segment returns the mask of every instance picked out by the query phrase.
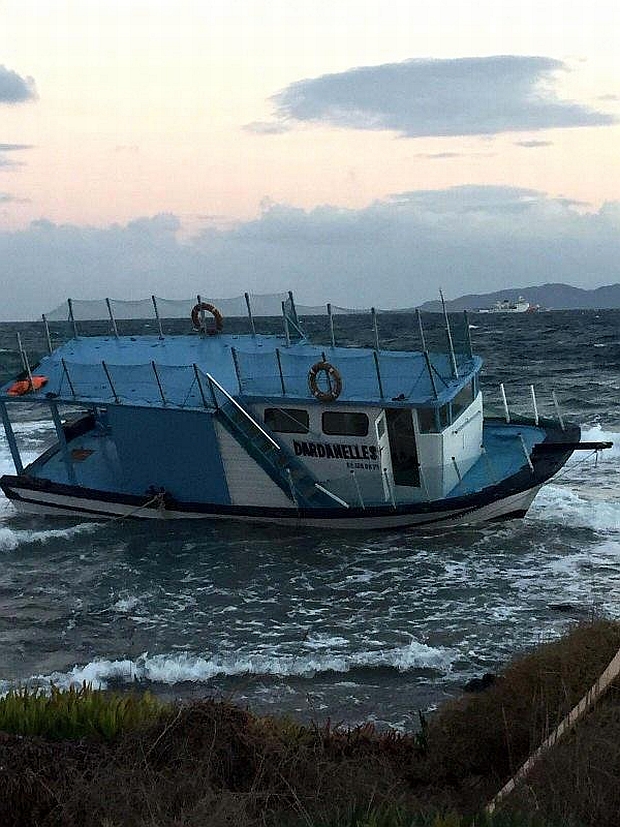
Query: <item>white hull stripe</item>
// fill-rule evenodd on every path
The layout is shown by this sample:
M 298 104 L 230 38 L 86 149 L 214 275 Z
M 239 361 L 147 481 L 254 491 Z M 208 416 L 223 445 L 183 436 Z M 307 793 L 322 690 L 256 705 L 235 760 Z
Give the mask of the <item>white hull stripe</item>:
M 13 504 L 19 511 L 39 514 L 110 518 L 187 519 L 221 519 L 270 524 L 319 527 L 328 526 L 346 529 L 360 529 L 466 525 L 504 518 L 508 516 L 524 516 L 539 489 L 539 485 L 476 507 L 465 509 L 429 511 L 422 513 L 388 513 L 350 517 L 300 516 L 296 510 L 290 509 L 290 515 L 271 515 L 180 511 L 169 508 L 138 507 L 128 504 L 33 490 L 13 485 L 6 491 Z

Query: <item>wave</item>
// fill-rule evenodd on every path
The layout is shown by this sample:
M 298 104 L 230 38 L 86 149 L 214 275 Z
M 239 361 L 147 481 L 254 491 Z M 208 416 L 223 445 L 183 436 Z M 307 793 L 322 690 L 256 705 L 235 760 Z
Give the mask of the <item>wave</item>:
M 313 678 L 322 673 L 346 673 L 359 668 L 389 668 L 402 672 L 418 669 L 432 669 L 447 675 L 458 654 L 453 650 L 432 647 L 413 640 L 408 645 L 396 648 L 347 654 L 307 653 L 296 655 L 268 655 L 258 652 L 243 654 L 215 654 L 204 657 L 185 653 L 150 655 L 146 652 L 134 660 L 130 659 L 113 660 L 97 659 L 83 666 L 76 665 L 68 672 L 34 676 L 31 681 L 40 686 L 54 686 L 65 688 L 86 682 L 96 688 L 107 688 L 109 683 L 133 683 L 137 681 L 172 685 L 184 682 L 205 683 L 216 677 L 243 676 L 256 676 Z
M 78 534 L 91 533 L 97 530 L 102 525 L 99 523 L 82 523 L 82 524 L 61 529 L 52 529 L 37 531 L 16 529 L 6 526 L 0 526 L 0 551 L 10 551 L 15 550 L 19 546 L 32 543 L 45 543 L 50 540 L 59 538 L 64 539 L 68 539 Z

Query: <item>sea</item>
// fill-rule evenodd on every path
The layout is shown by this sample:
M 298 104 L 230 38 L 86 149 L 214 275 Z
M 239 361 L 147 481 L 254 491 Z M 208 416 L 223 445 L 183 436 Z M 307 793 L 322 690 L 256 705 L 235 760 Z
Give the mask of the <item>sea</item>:
M 489 411 L 500 405 L 499 386 L 503 382 L 511 412 L 532 414 L 532 385 L 541 415 L 555 415 L 554 390 L 562 417 L 581 425 L 584 440 L 611 440 L 614 446 L 598 455 L 576 452 L 563 470 L 540 491 L 525 519 L 451 530 L 354 532 L 273 528 L 222 522 L 105 521 L 18 515 L 0 494 L 0 693 L 20 686 L 67 687 L 85 682 L 97 687 L 149 690 L 166 699 L 224 698 L 262 714 L 286 715 L 298 720 L 351 726 L 369 721 L 381 728 L 416 729 L 420 716 L 461 693 L 470 679 L 501 670 L 510 660 L 591 617 L 620 618 L 620 310 L 471 315 L 469 319 L 473 350 L 484 359 L 482 386 Z M 33 405 L 15 412 L 15 428 L 25 462 L 33 459 L 54 440 L 50 416 Z M 34 362 L 42 351 L 40 324 L 0 324 L 0 379 L 6 380 L 20 370 L 15 334 L 19 330 Z M 380 345 L 400 349 L 418 346 L 416 316 L 405 313 L 379 315 Z M 335 320 L 338 343 L 373 343 L 370 318 L 353 316 Z M 0 435 L 0 473 L 14 472 L 7 444 Z M 309 319 L 310 331 L 319 341 L 327 336 L 324 320 Z

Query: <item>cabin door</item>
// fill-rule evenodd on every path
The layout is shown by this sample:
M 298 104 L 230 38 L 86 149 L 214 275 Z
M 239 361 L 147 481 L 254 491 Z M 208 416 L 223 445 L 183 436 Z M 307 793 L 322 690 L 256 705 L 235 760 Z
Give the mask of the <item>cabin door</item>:
M 385 409 L 391 457 L 394 485 L 420 487 L 420 475 L 416 442 L 411 409 L 401 408 L 403 409 Z

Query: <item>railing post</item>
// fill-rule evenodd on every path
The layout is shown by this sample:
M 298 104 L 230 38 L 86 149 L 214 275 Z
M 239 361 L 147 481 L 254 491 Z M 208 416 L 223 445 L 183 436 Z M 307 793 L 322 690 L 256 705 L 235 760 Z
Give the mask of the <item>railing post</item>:
M 208 408 L 206 399 L 200 378 L 198 367 L 196 363 L 193 363 L 193 367 L 196 380 L 202 400 L 204 408 Z
M 69 316 L 72 326 L 75 339 L 78 338 L 78 333 L 76 321 L 74 317 L 73 308 L 73 303 L 71 298 L 67 299 L 69 312 Z
M 16 333 L 17 339 L 18 347 L 23 367 L 27 374 L 30 386 L 30 390 L 34 389 L 31 370 L 28 358 L 25 350 L 22 343 L 20 331 Z
M 500 383 L 500 391 L 503 403 L 505 414 L 505 420 L 508 425 L 510 421 L 510 414 L 507 401 L 504 385 L 503 383 Z
M 469 319 L 467 310 L 462 311 L 464 315 L 465 335 L 465 340 L 467 348 L 467 354 L 471 359 L 473 352 L 471 337 L 471 333 L 469 323 Z
M 291 471 L 289 467 L 285 468 L 289 486 L 291 497 L 297 509 L 299 509 L 299 504 L 293 480 Z
M 287 347 L 290 347 L 291 342 L 290 338 L 290 334 L 288 320 L 286 313 L 285 302 L 281 302 L 283 318 L 285 338 Z
M 381 379 L 379 359 L 377 350 L 373 350 L 373 354 L 378 384 L 380 396 L 382 400 L 384 397 L 384 392 Z
M 523 451 L 531 472 L 534 472 L 534 467 L 532 462 L 523 437 L 522 434 L 518 434 Z
M 64 358 L 61 358 L 61 362 L 65 376 L 66 376 L 67 380 L 71 393 L 74 398 L 76 397 L 76 393 L 68 371 L 66 363 Z
M 352 476 L 361 508 L 365 510 L 365 504 L 362 495 L 358 480 L 356 475 L 354 469 L 350 469 L 350 473 Z
M 10 451 L 17 475 L 21 475 L 24 469 L 17 443 L 4 400 L 0 400 L 0 413 Z
M 42 314 L 42 318 L 44 325 L 45 332 L 47 345 L 49 354 L 51 355 L 53 351 L 50 332 L 49 324 L 45 314 Z
M 443 293 L 440 288 L 440 294 L 448 341 L 453 377 L 458 378 L 458 371 L 451 330 Z
M 424 350 L 423 354 L 425 361 L 431 384 L 435 399 L 438 399 L 438 394 L 434 376 L 433 373 L 432 366 L 429 354 L 427 350 Z
M 252 336 L 256 336 L 256 332 L 255 327 L 251 306 L 249 293 L 245 292 L 244 295 L 248 313 L 248 318 L 249 318 Z
M 384 475 L 390 498 L 391 503 L 393 508 L 396 509 L 396 505 L 394 493 L 392 485 L 389 476 L 387 468 L 383 468 L 383 475 Z
M 119 402 L 119 397 L 118 397 L 109 371 L 105 361 L 102 361 L 102 366 L 105 373 L 113 395 L 115 403 L 118 404 Z
M 376 351 L 379 351 L 379 338 L 377 318 L 377 313 L 375 308 L 371 306 L 371 313 L 373 330 L 374 340 L 374 346 Z
M 331 303 L 327 303 L 327 311 L 329 323 L 329 327 L 331 344 L 332 348 L 335 348 L 336 344 L 335 345 L 335 340 L 334 323 Z
M 557 398 L 555 390 L 552 391 L 552 396 L 557 417 L 563 432 L 565 430 L 565 426 Z
M 161 321 L 159 314 L 158 308 L 155 295 L 152 295 L 151 297 L 158 326 L 159 334 L 159 338 L 162 339 L 164 338 Z
M 241 375 L 240 367 L 238 359 L 238 355 L 237 351 L 235 347 L 231 347 L 231 354 L 233 361 L 234 366 L 240 394 L 243 394 Z
M 50 401 L 50 408 L 61 451 L 69 480 L 71 484 L 75 485 L 77 481 L 73 464 L 71 458 L 67 443 L 66 438 L 58 410 L 58 406 L 54 401 Z
M 280 351 L 278 347 L 275 350 L 278 367 L 281 385 L 282 394 L 286 396 L 286 390 L 284 377 L 282 368 Z
M 462 482 L 462 476 L 455 456 L 452 456 L 451 458 L 453 466 L 456 472 L 459 484 L 463 483 Z
M 419 331 L 421 343 L 421 348 L 423 352 L 427 352 L 427 349 L 421 313 L 419 309 L 415 311 L 418 324 Z
M 116 338 L 119 338 L 119 335 L 115 318 L 112 311 L 110 299 L 105 297 L 105 300 L 112 325 L 114 334 Z
M 539 424 L 539 416 L 537 402 L 535 393 L 534 384 L 530 385 L 530 389 L 533 407 L 535 424 L 537 427 Z
M 151 365 L 155 376 L 161 398 L 164 405 L 167 405 L 167 400 L 166 400 L 164 392 L 156 366 L 155 361 L 151 361 Z

